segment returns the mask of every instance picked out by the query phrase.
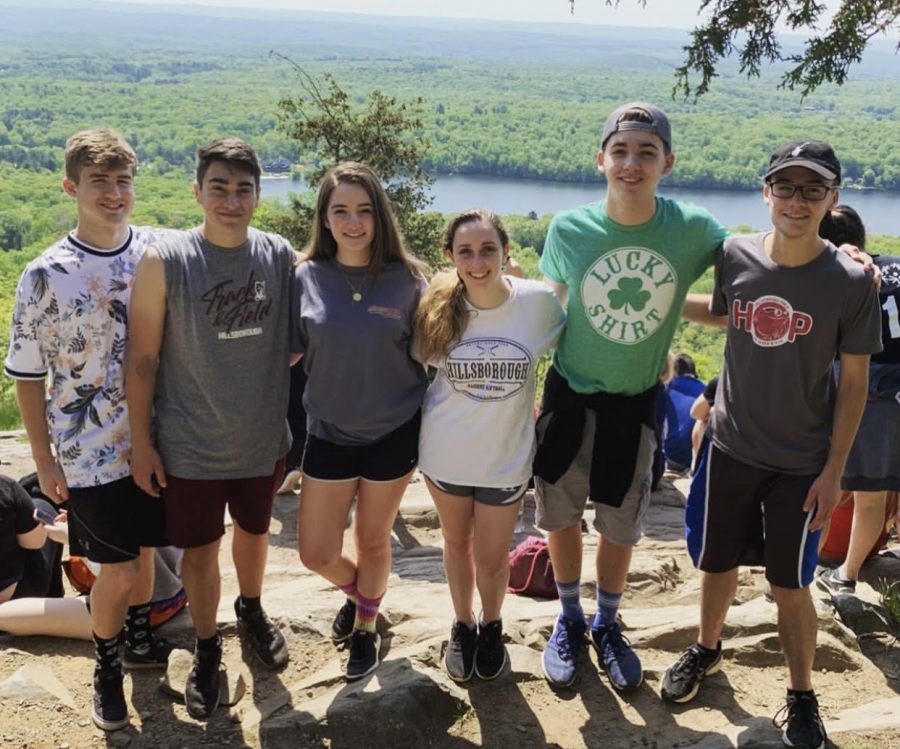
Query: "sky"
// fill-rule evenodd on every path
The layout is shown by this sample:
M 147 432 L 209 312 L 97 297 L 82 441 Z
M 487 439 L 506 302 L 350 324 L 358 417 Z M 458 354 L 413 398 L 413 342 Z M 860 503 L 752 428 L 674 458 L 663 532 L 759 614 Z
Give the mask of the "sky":
M 120 3 L 141 4 L 201 5 L 224 7 L 262 7 L 344 13 L 388 14 L 402 16 L 427 16 L 544 22 L 548 21 L 575 24 L 598 24 L 620 26 L 662 27 L 691 29 L 697 24 L 700 0 L 647 0 L 645 9 L 638 0 L 620 0 L 617 8 L 607 6 L 605 0 L 575 0 L 575 15 L 571 14 L 569 0 L 163 0 L 119 0 Z M 840 3 L 835 0 L 825 3 L 833 9 Z

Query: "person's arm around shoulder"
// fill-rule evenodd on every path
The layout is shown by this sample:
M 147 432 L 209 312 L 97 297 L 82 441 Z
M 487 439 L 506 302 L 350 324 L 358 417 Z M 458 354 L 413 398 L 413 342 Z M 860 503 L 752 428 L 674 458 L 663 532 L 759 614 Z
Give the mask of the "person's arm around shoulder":
M 682 311 L 682 317 L 693 323 L 722 327 L 727 327 L 728 318 L 723 287 L 723 277 L 726 258 L 725 242 L 721 242 L 715 251 L 714 260 L 714 294 L 687 294 Z
M 815 516 L 809 525 L 810 532 L 824 528 L 841 496 L 840 482 L 851 447 L 853 443 L 867 398 L 870 354 L 856 355 L 841 353 L 840 367 L 829 452 L 826 465 L 809 490 L 803 509 L 807 512 L 815 506 L 817 507 Z
M 152 443 L 151 428 L 152 410 L 158 365 L 158 358 L 162 341 L 166 312 L 165 272 L 163 262 L 155 248 L 150 247 L 138 265 L 131 297 L 129 315 L 129 343 L 126 372 L 125 387 L 129 416 L 132 446 L 130 462 L 132 475 L 138 487 L 152 496 L 159 496 L 159 487 L 166 487 L 166 478 L 161 458 Z
M 724 316 L 714 314 L 710 311 L 711 295 L 707 294 L 687 294 L 682 311 L 682 317 L 692 323 L 722 327 L 726 327 L 728 318 Z
M 566 284 L 557 282 L 545 275 L 542 281 L 549 286 L 553 292 L 562 308 L 565 310 L 567 306 L 568 296 L 568 288 Z
M 64 472 L 52 450 L 46 411 L 46 387 L 44 378 L 39 380 L 16 380 L 16 394 L 20 412 L 29 441 L 41 491 L 58 504 L 69 500 L 68 486 Z

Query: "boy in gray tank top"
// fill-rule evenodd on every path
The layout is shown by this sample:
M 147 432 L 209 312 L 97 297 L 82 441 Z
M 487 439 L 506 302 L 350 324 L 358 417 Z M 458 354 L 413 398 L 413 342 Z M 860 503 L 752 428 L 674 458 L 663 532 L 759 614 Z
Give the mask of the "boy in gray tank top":
M 722 656 L 720 633 L 737 588 L 739 565 L 764 565 L 778 611 L 779 633 L 789 674 L 786 704 L 776 718 L 786 746 L 825 747 L 826 738 L 811 680 L 818 619 L 809 590 L 815 569 L 818 537 L 840 497 L 840 481 L 866 399 L 869 356 L 881 350 L 879 309 L 875 285 L 862 267 L 817 234 L 822 217 L 837 201 L 841 167 L 831 147 L 822 141 L 806 140 L 783 145 L 771 157 L 763 191 L 774 229 L 762 234 L 729 237 L 716 258 L 716 283 L 710 307 L 711 316 L 728 316 L 725 360 L 711 419 L 712 441 L 701 457 L 686 507 L 687 544 L 696 566 L 703 571 L 699 639 L 665 672 L 661 695 L 672 702 L 687 702 L 696 695 L 703 677 L 719 670 Z M 839 352 L 841 360 L 840 378 L 835 388 L 831 363 Z
M 167 530 L 173 543 L 184 548 L 183 578 L 197 635 L 197 647 L 185 689 L 185 704 L 191 717 L 205 720 L 219 704 L 218 673 L 223 644 L 216 623 L 220 584 L 218 557 L 226 504 L 234 521 L 233 553 L 241 592 L 235 603 L 239 631 L 261 661 L 271 668 L 282 668 L 289 658 L 284 638 L 262 610 L 260 600 L 272 503 L 290 441 L 286 420 L 289 382 L 289 298 L 294 251 L 284 238 L 249 228 L 259 197 L 260 164 L 252 147 L 237 138 L 223 138 L 198 149 L 195 195 L 204 212 L 204 224 L 190 231 L 169 233 L 146 252 L 135 281 L 126 392 L 133 434 L 132 473 L 138 486 L 152 496 L 164 496 Z

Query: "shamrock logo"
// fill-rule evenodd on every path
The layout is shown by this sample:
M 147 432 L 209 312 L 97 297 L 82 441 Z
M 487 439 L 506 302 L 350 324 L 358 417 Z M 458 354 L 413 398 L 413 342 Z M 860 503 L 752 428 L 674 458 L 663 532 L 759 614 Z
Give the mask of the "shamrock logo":
M 651 293 L 643 289 L 643 281 L 639 278 L 620 278 L 617 284 L 618 288 L 610 290 L 608 294 L 610 307 L 615 310 L 623 309 L 625 313 L 629 313 L 629 306 L 634 311 L 642 311 L 651 297 Z

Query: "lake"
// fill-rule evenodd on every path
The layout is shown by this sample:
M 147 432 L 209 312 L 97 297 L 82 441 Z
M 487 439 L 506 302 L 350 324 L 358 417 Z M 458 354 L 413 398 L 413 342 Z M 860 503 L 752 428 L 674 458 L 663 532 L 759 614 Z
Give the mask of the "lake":
M 512 214 L 527 215 L 531 210 L 540 216 L 598 200 L 605 193 L 605 184 L 599 182 L 595 185 L 466 175 L 439 175 L 432 189 L 434 200 L 431 209 L 444 213 L 452 213 L 471 207 L 486 207 L 501 215 Z M 768 209 L 763 201 L 761 191 L 734 191 L 667 187 L 664 180 L 659 187 L 662 195 L 704 206 L 726 226 L 748 225 L 755 228 L 767 228 L 770 224 Z M 900 232 L 900 193 L 851 190 L 841 192 L 841 202 L 849 204 L 859 212 L 870 233 L 897 236 Z M 290 192 L 303 192 L 305 184 L 280 177 L 263 177 L 261 187 L 262 197 L 284 197 Z

